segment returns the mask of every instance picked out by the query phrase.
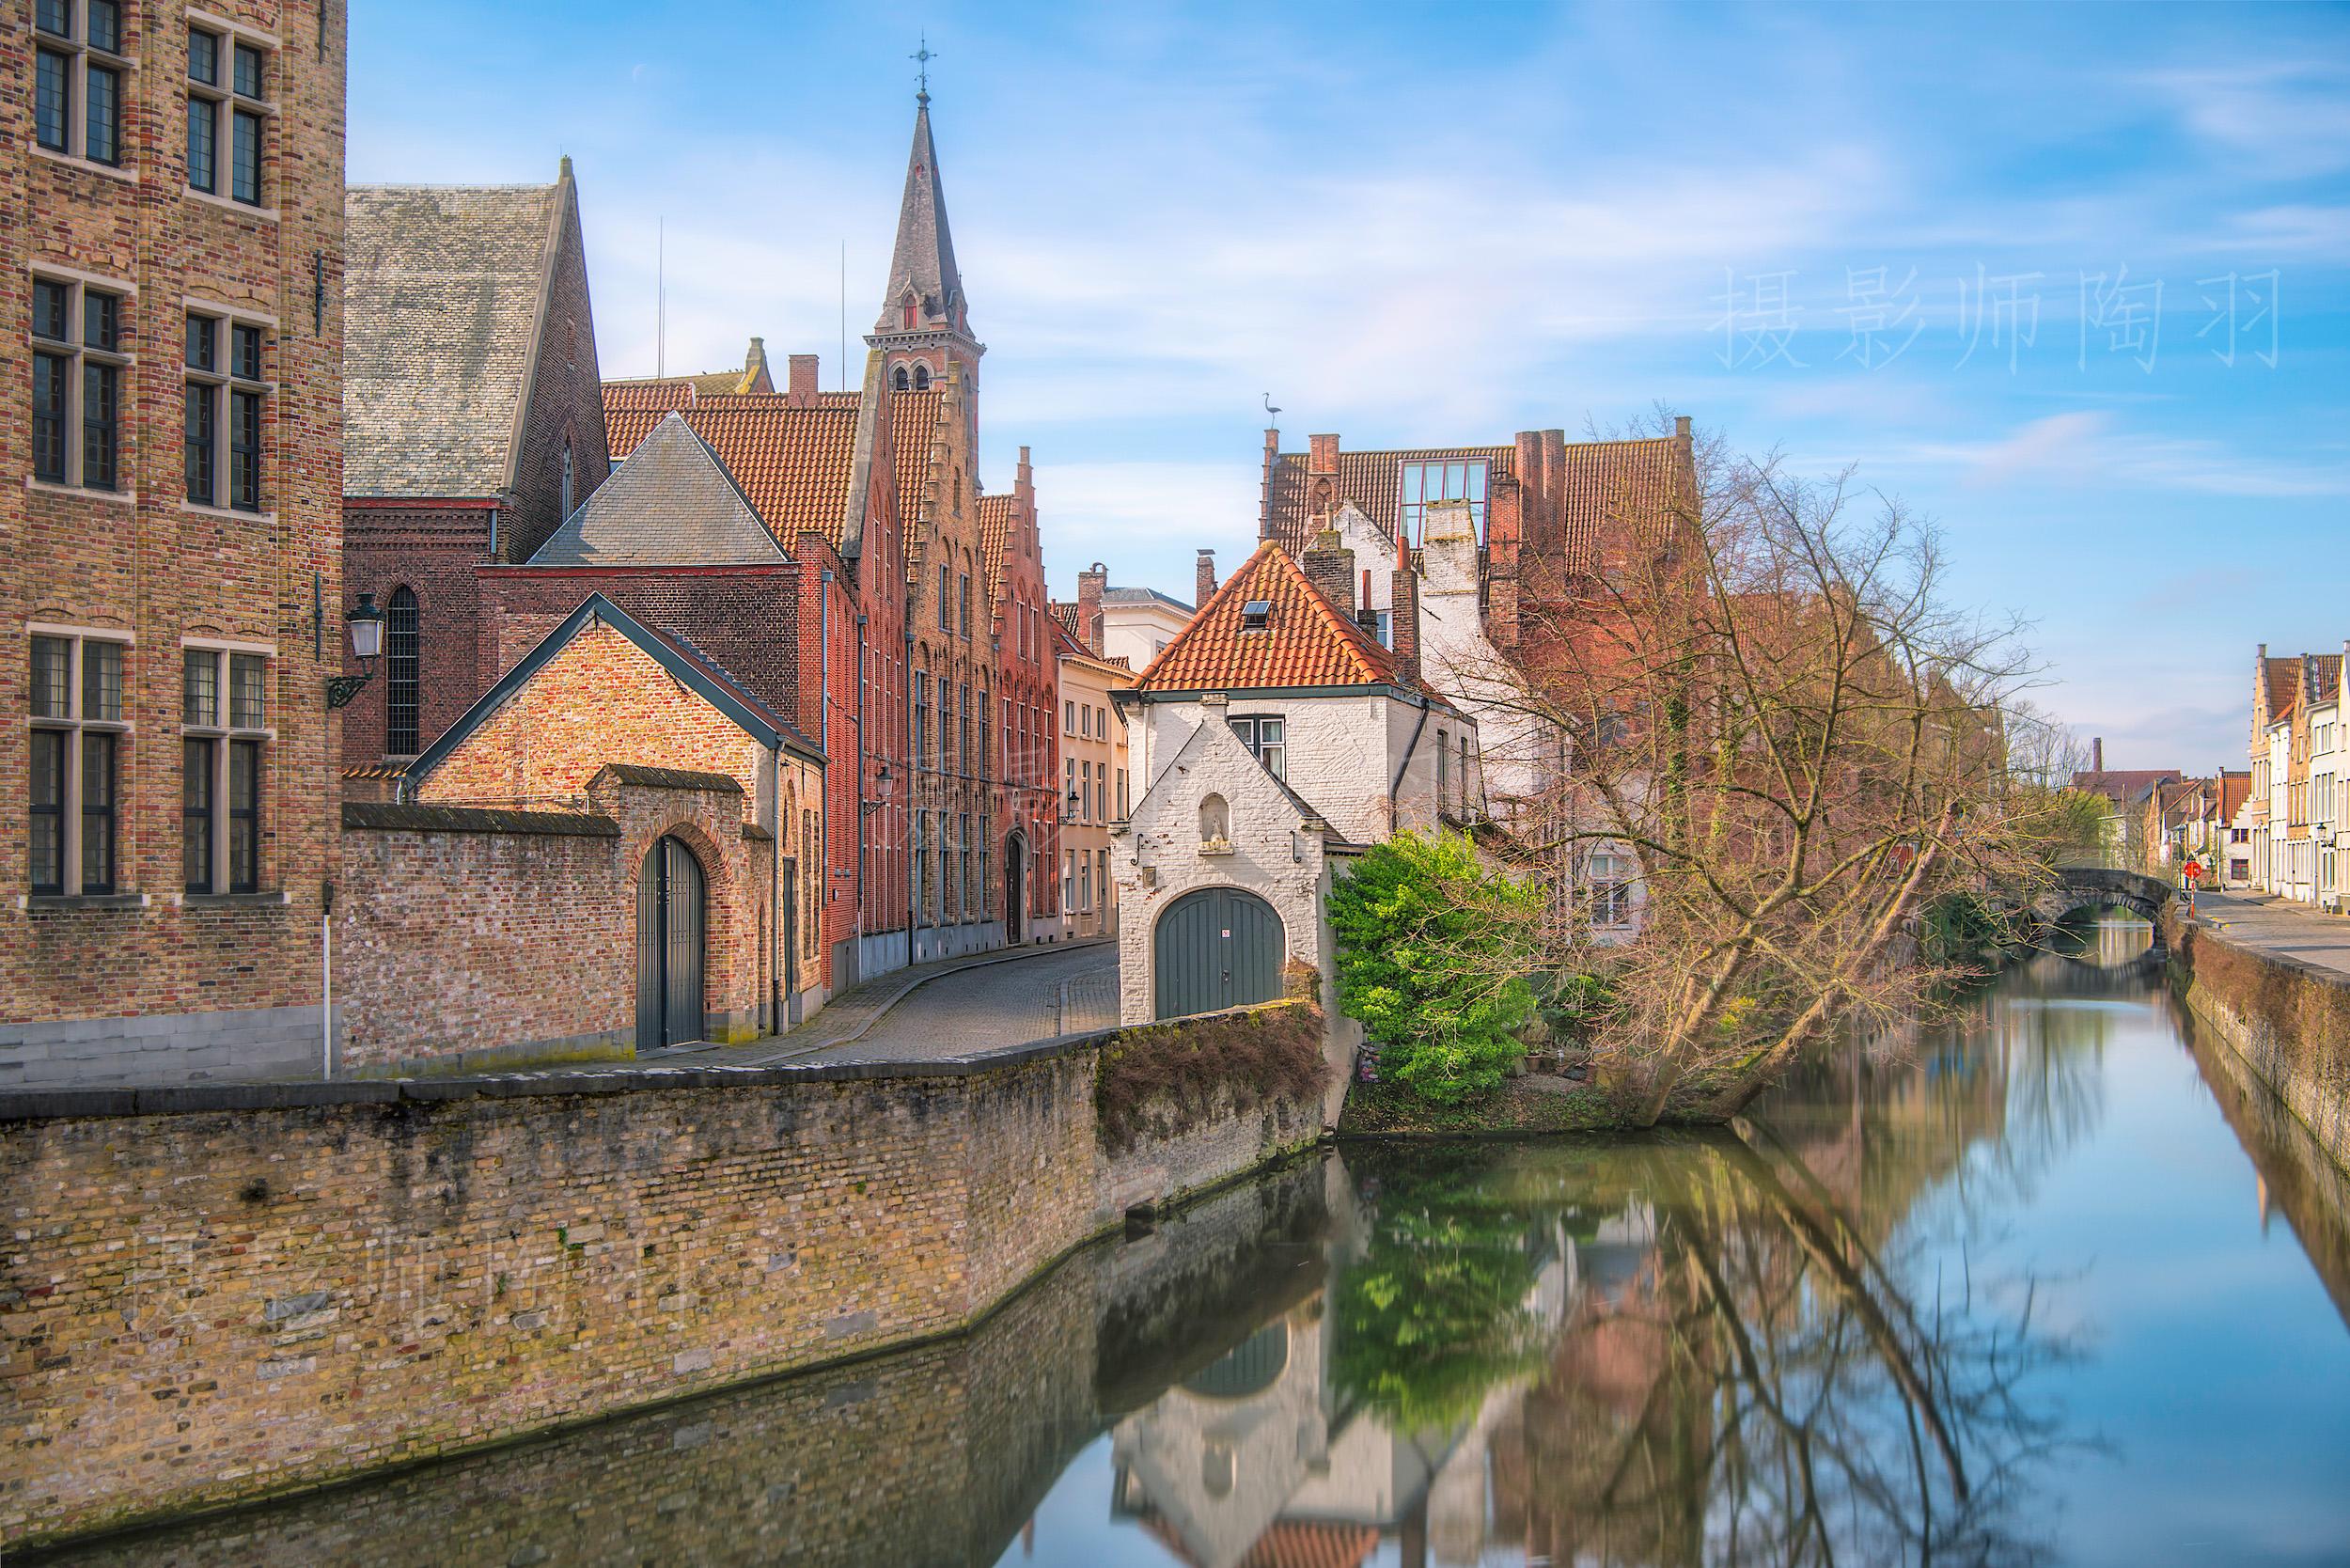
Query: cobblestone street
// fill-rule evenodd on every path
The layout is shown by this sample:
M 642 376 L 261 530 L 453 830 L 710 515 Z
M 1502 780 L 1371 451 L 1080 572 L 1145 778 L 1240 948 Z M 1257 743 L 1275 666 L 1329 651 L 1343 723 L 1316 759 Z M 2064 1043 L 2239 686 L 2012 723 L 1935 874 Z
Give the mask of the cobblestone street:
M 888 1010 L 862 1038 L 804 1055 L 791 1053 L 788 1036 L 776 1059 L 825 1063 L 938 1058 L 1114 1026 L 1117 1021 L 1117 950 L 1111 944 L 1042 949 L 1030 955 L 948 973 L 928 981 Z
M 2319 914 L 2306 906 L 2277 899 L 2248 895 L 2202 892 L 2196 896 L 2197 912 L 2232 942 L 2343 973 L 2350 973 L 2350 918 Z

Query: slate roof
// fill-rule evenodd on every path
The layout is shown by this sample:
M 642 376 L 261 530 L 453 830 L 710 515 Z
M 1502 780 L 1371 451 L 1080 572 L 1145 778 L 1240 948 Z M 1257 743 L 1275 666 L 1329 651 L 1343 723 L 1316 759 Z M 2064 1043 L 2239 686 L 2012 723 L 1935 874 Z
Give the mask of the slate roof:
M 840 543 L 859 414 L 854 395 L 826 395 L 813 406 L 792 407 L 782 394 L 715 395 L 697 398 L 683 409 L 646 408 L 635 390 L 624 388 L 617 400 L 610 385 L 605 386 L 605 404 L 611 448 L 616 458 L 635 448 L 664 418 L 674 413 L 716 456 L 775 538 L 788 541 L 807 530 Z
M 1393 684 L 1408 686 L 1392 653 L 1310 584 L 1296 560 L 1276 542 L 1266 541 L 1227 581 L 1137 679 L 1136 690 L 1172 692 Z M 1272 609 L 1265 631 L 1243 631 L 1243 607 L 1251 601 L 1268 601 Z
M 1153 604 L 1172 608 L 1187 616 L 1193 614 L 1195 606 L 1154 588 L 1131 587 L 1110 587 L 1104 589 L 1103 604 Z
M 567 183 L 543 186 L 354 186 L 346 191 L 344 401 L 344 494 L 428 498 L 494 496 L 510 484 L 515 433 Z
M 667 413 L 592 495 L 558 527 L 526 564 L 534 566 L 658 566 L 773 564 L 789 558 L 716 453 L 691 429 L 683 414 Z
M 918 106 L 886 289 L 874 333 L 884 335 L 902 331 L 901 299 L 910 290 L 917 301 L 916 330 L 942 324 L 963 326 L 963 290 L 955 259 L 926 98 Z
M 1082 642 L 1082 634 L 1080 606 L 1072 602 L 1048 601 L 1047 609 L 1052 619 Z

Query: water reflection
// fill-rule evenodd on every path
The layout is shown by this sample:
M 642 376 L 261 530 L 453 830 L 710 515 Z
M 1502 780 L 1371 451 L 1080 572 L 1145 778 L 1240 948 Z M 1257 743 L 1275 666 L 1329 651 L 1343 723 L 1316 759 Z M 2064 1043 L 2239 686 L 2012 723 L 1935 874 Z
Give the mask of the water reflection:
M 2350 1184 L 2291 1137 L 2296 1125 L 2183 1027 L 2142 963 L 2146 928 L 2109 921 L 2000 981 L 1962 1027 L 1825 1052 L 1731 1135 L 1481 1145 L 1354 1145 L 1222 1195 L 1143 1236 L 1076 1256 L 964 1340 L 87 1552 L 87 1562 L 1198 1564 L 1198 1568 L 1524 1563 L 2327 1560 L 2350 1535 L 2342 1475 L 2350 1448 Z

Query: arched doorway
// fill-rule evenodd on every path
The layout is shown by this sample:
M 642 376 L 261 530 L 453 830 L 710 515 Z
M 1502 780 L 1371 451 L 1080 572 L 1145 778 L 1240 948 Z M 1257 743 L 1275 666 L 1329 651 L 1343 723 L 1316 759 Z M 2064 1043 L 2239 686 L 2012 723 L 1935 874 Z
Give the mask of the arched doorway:
M 1274 999 L 1278 996 L 1283 931 L 1279 917 L 1264 900 L 1239 888 L 1218 886 L 1198 889 L 1174 900 L 1160 917 L 1153 937 L 1154 1016 L 1164 1020 Z
M 1026 843 L 1024 836 L 1015 831 L 1007 837 L 1004 857 L 1004 901 L 1007 944 L 1018 944 L 1026 939 Z
M 662 1049 L 704 1039 L 704 980 L 706 891 L 704 873 L 691 849 L 675 835 L 662 837 L 648 853 L 641 871 L 638 906 L 637 1047 L 639 1051 Z

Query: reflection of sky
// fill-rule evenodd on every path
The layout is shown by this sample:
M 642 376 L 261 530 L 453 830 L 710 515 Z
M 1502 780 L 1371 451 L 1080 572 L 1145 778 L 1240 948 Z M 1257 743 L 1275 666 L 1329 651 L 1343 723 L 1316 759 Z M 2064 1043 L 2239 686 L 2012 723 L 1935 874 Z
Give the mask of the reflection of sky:
M 2054 1152 L 2025 1205 L 1998 1214 L 1998 1245 L 1973 1257 L 1975 1276 L 2033 1274 L 2043 1282 L 2042 1320 L 2083 1334 L 2087 1356 L 2042 1385 L 2064 1409 L 2069 1436 L 2109 1440 L 2113 1453 L 2071 1455 L 2045 1489 L 2061 1501 L 2060 1559 L 2079 1563 L 2350 1561 L 2350 1336 L 2281 1217 L 2261 1235 L 2253 1169 L 2166 1017 L 2142 1003 L 2014 999 L 2007 1008 L 2010 1029 L 2044 1029 L 2056 1051 L 2100 1042 L 2103 1115 L 2085 1138 Z M 1962 1277 L 1955 1247 L 1941 1259 L 1949 1279 Z
M 1104 1435 L 1087 1446 L 1063 1471 L 1036 1510 L 1032 1543 L 1016 1535 L 997 1560 L 1000 1568 L 1097 1568 L 1103 1564 L 1174 1564 L 1180 1561 L 1135 1520 L 1116 1520 L 1110 1515 L 1115 1481 L 1111 1436 Z

